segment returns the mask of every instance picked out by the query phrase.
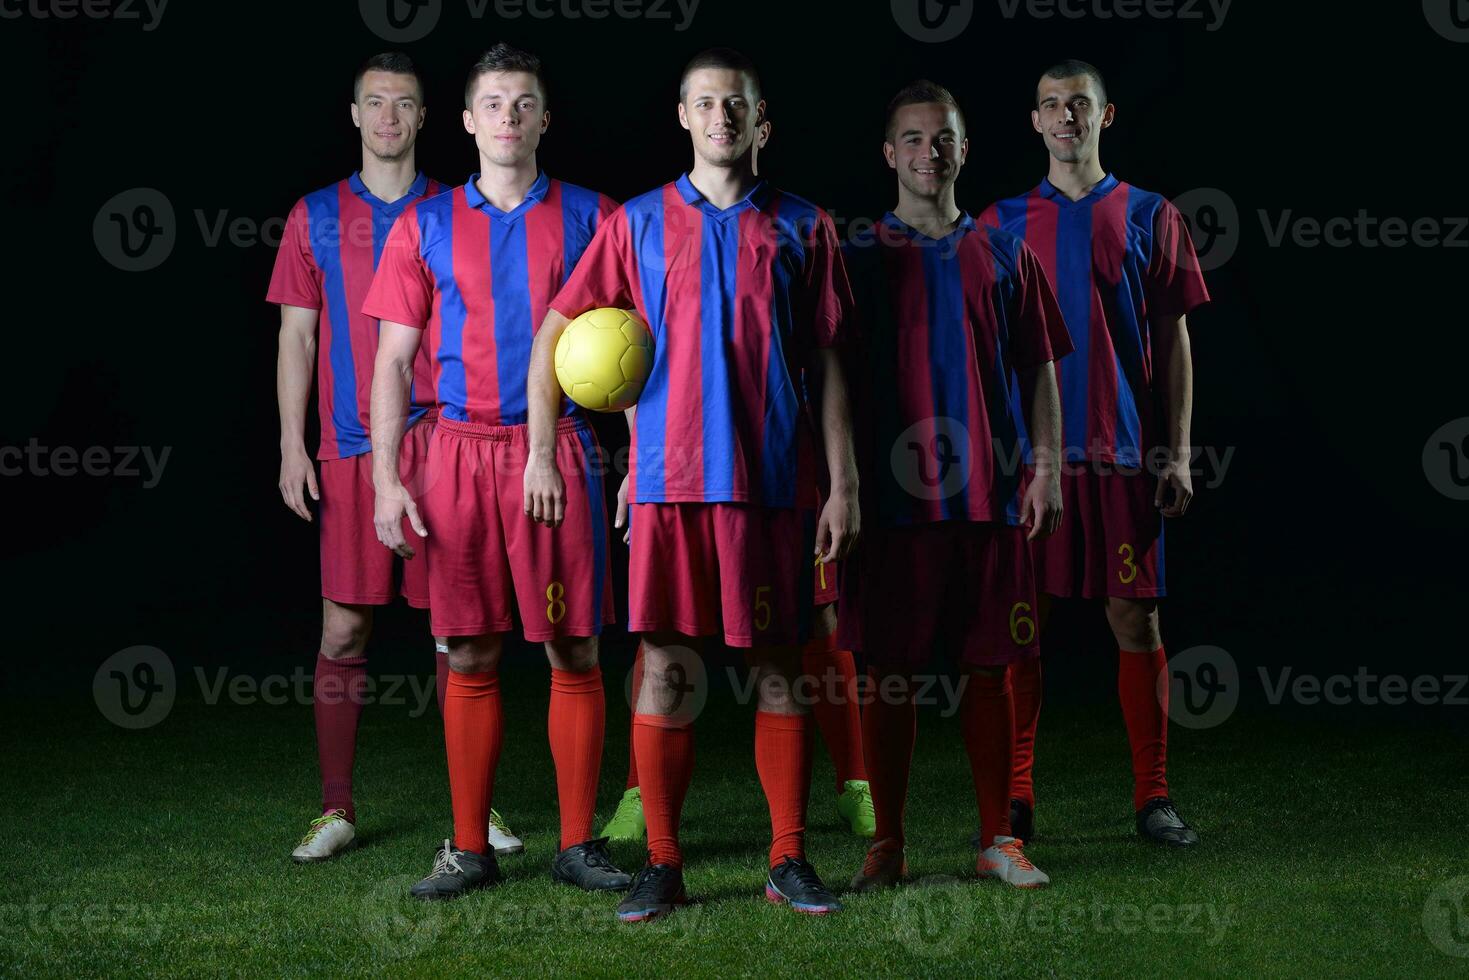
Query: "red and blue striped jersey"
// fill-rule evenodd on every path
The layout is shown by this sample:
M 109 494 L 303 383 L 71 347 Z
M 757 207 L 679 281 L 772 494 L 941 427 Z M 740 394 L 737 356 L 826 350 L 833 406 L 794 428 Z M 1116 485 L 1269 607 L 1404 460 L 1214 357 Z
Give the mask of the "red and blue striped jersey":
M 392 224 L 413 202 L 442 193 L 447 187 L 418 173 L 407 194 L 392 203 L 382 201 L 370 192 L 357 172 L 348 178 L 306 195 L 294 205 L 287 220 L 267 294 L 267 302 L 319 310 L 317 348 L 317 394 L 321 432 L 317 459 L 349 458 L 370 451 L 369 419 L 371 381 L 378 342 L 378 321 L 360 312 Z M 415 362 L 411 421 L 417 421 L 432 405 L 428 360 L 424 357 Z
M 871 231 L 857 235 L 843 247 L 853 284 L 867 376 L 853 385 L 867 396 L 858 400 L 865 511 L 882 527 L 952 520 L 1020 524 L 1025 451 L 1022 403 L 1017 373 L 1067 355 L 1073 349 L 1051 286 L 1034 253 L 1016 235 L 979 225 L 966 213 L 954 231 L 940 239 L 930 238 L 889 213 Z
M 528 414 L 527 379 L 533 338 L 547 312 L 551 300 L 583 255 L 602 221 L 617 206 L 608 196 L 540 174 L 521 203 L 507 213 L 493 206 L 478 189 L 476 173 L 465 184 L 406 211 L 394 227 L 363 309 L 368 315 L 427 331 L 424 340 L 432 367 L 432 383 L 441 415 L 452 419 L 497 426 L 526 424 Z M 577 406 L 563 397 L 561 414 L 571 414 Z
M 1039 258 L 1054 285 L 1063 315 L 1079 355 L 1057 366 L 1062 402 L 1063 444 L 1067 461 L 1092 460 L 1137 467 L 1148 450 L 1165 443 L 1151 347 L 1155 319 L 1186 314 L 1210 299 L 1185 221 L 1177 209 L 1161 195 L 1136 188 L 1108 174 L 1083 200 L 1073 202 L 1046 180 L 1028 194 L 994 203 L 979 219 L 1022 237 Z
M 744 502 L 771 507 L 802 506 L 814 487 L 814 435 L 803 407 L 800 372 L 815 348 L 835 345 L 850 310 L 850 290 L 831 217 L 807 201 L 759 182 L 742 201 L 722 210 L 705 200 L 687 176 L 632 199 L 610 217 L 552 307 L 568 318 L 597 307 L 635 308 L 651 327 L 655 346 L 652 371 L 637 404 L 632 442 L 630 499 L 636 502 Z

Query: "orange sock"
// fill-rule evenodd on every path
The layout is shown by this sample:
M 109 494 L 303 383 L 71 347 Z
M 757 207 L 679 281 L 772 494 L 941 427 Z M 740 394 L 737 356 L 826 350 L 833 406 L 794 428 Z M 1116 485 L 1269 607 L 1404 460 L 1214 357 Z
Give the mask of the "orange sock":
M 642 683 L 644 662 L 643 646 L 640 640 L 638 645 L 633 666 L 630 697 L 631 712 L 636 716 Z M 639 785 L 635 741 L 629 732 L 628 768 L 627 779 L 624 789 L 630 789 Z
M 560 848 L 564 848 L 590 840 L 605 730 L 605 701 L 600 667 L 581 673 L 552 668 L 550 703 L 547 723 L 550 746 L 556 773 L 561 825 Z
M 965 686 L 960 703 L 960 722 L 976 794 L 980 817 L 981 847 L 992 846 L 995 836 L 1010 836 L 1009 810 L 1010 784 L 1013 767 L 1014 723 L 1013 701 L 1007 673 L 992 676 L 970 672 L 965 677 Z
M 641 765 L 641 794 L 647 831 L 649 862 L 682 868 L 683 863 L 678 834 L 682 806 L 692 777 L 694 757 L 693 727 L 668 716 L 634 714 L 632 736 Z
M 1014 765 L 1011 789 L 1011 798 L 1020 799 L 1034 808 L 1035 797 L 1033 782 L 1034 749 L 1042 698 L 1042 670 L 1040 657 L 1033 657 L 1012 664 L 1009 669 L 1015 714 Z
M 1157 686 L 1158 677 L 1167 668 L 1167 658 L 1162 646 L 1151 652 L 1119 651 L 1118 691 L 1131 748 L 1134 779 L 1134 808 L 1139 809 L 1151 798 L 1168 795 L 1166 776 L 1166 751 L 1168 720 L 1168 686 L 1164 686 L 1160 696 Z
M 489 809 L 492 801 L 494 776 L 503 736 L 503 719 L 497 671 L 479 673 L 450 672 L 445 694 L 444 729 L 454 822 L 454 847 L 482 854 L 488 854 L 487 826 Z
M 757 710 L 755 717 L 755 755 L 757 772 L 768 803 L 772 828 L 772 840 L 769 856 L 770 867 L 774 867 L 786 857 L 803 859 L 805 823 L 810 780 L 811 752 L 809 715 L 788 715 Z
M 868 763 L 869 780 L 876 821 L 875 839 L 893 838 L 901 847 L 904 841 L 904 814 L 916 732 L 916 709 L 906 685 L 896 699 L 881 697 L 881 678 L 875 673 L 868 675 L 876 695 L 861 711 L 865 758 Z
M 802 673 L 815 679 L 815 701 L 812 706 L 812 712 L 835 769 L 837 793 L 841 793 L 847 780 L 868 780 L 863 754 L 861 716 L 856 695 L 856 681 L 854 660 L 851 652 L 836 649 L 835 634 L 811 639 L 803 650 Z

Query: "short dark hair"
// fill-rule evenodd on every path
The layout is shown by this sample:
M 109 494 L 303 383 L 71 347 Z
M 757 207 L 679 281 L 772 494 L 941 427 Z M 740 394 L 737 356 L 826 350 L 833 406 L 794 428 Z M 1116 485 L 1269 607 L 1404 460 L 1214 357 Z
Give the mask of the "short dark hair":
M 890 101 L 887 107 L 884 126 L 885 139 L 891 143 L 894 138 L 895 118 L 898 110 L 908 105 L 936 103 L 952 107 L 958 116 L 962 137 L 967 130 L 962 110 L 952 93 L 945 87 L 926 79 L 919 79 L 903 87 Z
M 470 69 L 465 88 L 465 107 L 471 110 L 474 92 L 478 81 L 482 75 L 491 73 L 522 72 L 534 75 L 542 97 L 542 110 L 549 105 L 549 91 L 541 60 L 535 55 L 504 42 L 499 42 L 483 53 Z
M 685 66 L 680 76 L 679 95 L 680 104 L 686 100 L 689 76 L 696 71 L 706 69 L 717 69 L 738 71 L 744 74 L 754 92 L 756 103 L 762 98 L 761 84 L 758 72 L 753 62 L 744 54 L 732 48 L 724 47 L 715 47 L 699 52 Z
M 423 102 L 424 88 L 422 80 L 412 60 L 406 53 L 399 51 L 388 51 L 371 56 L 360 65 L 353 78 L 353 99 L 354 103 L 359 99 L 362 80 L 368 71 L 379 71 L 413 76 L 418 90 L 419 101 Z
M 1094 66 L 1087 62 L 1076 59 L 1067 59 L 1050 66 L 1041 77 L 1059 80 L 1085 75 L 1094 82 L 1102 105 L 1107 103 L 1107 86 L 1100 71 Z M 1039 100 L 1037 85 L 1037 105 Z

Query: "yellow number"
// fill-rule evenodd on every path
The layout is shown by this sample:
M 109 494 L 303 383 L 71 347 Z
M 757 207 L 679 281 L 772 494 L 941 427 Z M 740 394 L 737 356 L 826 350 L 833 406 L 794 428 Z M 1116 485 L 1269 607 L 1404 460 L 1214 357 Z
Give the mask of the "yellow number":
M 1032 606 L 1028 603 L 1022 601 L 1014 604 L 1010 612 L 1009 624 L 1010 634 L 1014 643 L 1019 646 L 1026 646 L 1034 641 L 1036 634 L 1036 626 L 1033 618 L 1020 614 L 1032 611 Z M 1023 629 L 1024 637 L 1020 636 Z
M 757 587 L 755 591 L 755 626 L 757 630 L 764 631 L 769 627 L 771 619 L 771 607 L 766 597 L 771 590 L 772 586 L 766 585 Z
M 1135 553 L 1132 545 L 1125 543 L 1119 546 L 1118 553 L 1122 557 L 1124 569 L 1118 572 L 1120 582 L 1125 585 L 1131 583 L 1137 576 L 1139 568 L 1133 561 Z
M 823 591 L 827 589 L 827 585 L 825 573 L 825 564 L 818 556 L 816 563 L 819 577 L 820 589 Z
M 549 601 L 546 611 L 547 618 L 553 624 L 559 623 L 568 610 L 564 600 L 565 590 L 563 584 L 558 581 L 552 581 L 546 589 L 545 596 Z

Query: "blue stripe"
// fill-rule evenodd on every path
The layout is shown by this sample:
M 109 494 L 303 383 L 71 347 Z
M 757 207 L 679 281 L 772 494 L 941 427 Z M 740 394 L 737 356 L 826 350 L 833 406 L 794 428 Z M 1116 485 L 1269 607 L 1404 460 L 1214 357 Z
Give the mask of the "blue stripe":
M 1112 337 L 1116 355 L 1114 367 L 1117 379 L 1116 443 L 1114 447 L 1120 461 L 1128 465 L 1140 465 L 1143 438 L 1135 392 L 1147 390 L 1143 374 L 1142 299 L 1141 284 L 1150 258 L 1138 229 L 1153 229 L 1161 199 L 1157 196 L 1128 187 L 1118 193 L 1128 193 L 1125 207 L 1126 223 L 1122 274 L 1115 296 L 1119 316 Z
M 990 421 L 996 494 L 1005 504 L 1004 521 L 1013 525 L 1019 522 L 1019 504 L 1016 498 L 1020 482 L 1019 459 L 1028 458 L 1028 442 L 1022 437 L 1023 417 L 1018 378 L 1009 371 L 1011 319 L 1010 314 L 1019 298 L 1019 286 L 1016 275 L 1021 244 L 1020 239 L 990 232 L 997 319 L 993 374 L 987 393 L 986 410 Z
M 1092 209 L 1088 207 L 1057 208 L 1057 270 L 1055 288 L 1063 319 L 1070 332 L 1077 353 L 1068 359 L 1062 370 L 1061 393 L 1065 457 L 1075 459 L 1074 452 L 1079 450 L 1088 459 L 1091 448 L 1087 446 L 1089 413 L 1090 323 L 1092 288 Z
M 595 191 L 562 182 L 560 186 L 563 223 L 563 269 L 561 286 L 565 283 L 597 230 L 599 215 L 598 207 L 599 196 Z
M 934 420 L 951 419 L 967 427 L 968 398 L 971 368 L 962 332 L 966 325 L 960 267 L 954 241 L 938 242 L 915 240 L 922 254 L 927 302 L 928 352 L 932 391 Z M 963 517 L 967 512 L 968 485 L 966 479 L 955 494 L 939 499 L 943 520 Z M 963 466 L 971 451 L 968 443 L 950 447 L 961 458 L 954 465 Z M 952 427 L 945 425 L 949 436 L 953 435 Z
M 1001 229 L 1024 239 L 1026 230 L 1027 206 L 1028 197 L 1022 196 L 996 202 L 995 207 L 998 225 Z
M 573 429 L 582 446 L 583 465 L 592 531 L 592 542 L 594 567 L 591 623 L 595 623 L 599 634 L 603 623 L 603 598 L 607 560 L 607 537 L 604 484 L 599 457 L 593 435 L 589 427 L 584 422 Z
M 533 330 L 529 284 L 527 235 L 524 220 L 507 221 L 493 217 L 488 221 L 494 332 L 501 426 L 524 424 L 528 417 L 526 384 Z
M 796 434 L 801 406 L 806 400 L 804 390 L 798 393 L 795 384 L 804 385 L 804 379 L 791 379 L 788 367 L 786 347 L 795 330 L 791 301 L 793 271 L 805 268 L 807 259 L 805 240 L 813 233 L 817 215 L 813 208 L 783 193 L 772 206 L 778 208 L 773 220 L 781 253 L 772 264 L 771 327 L 766 365 L 764 419 L 760 462 L 760 501 L 764 506 L 785 507 L 795 504 L 797 490 L 790 478 L 798 469 L 797 453 L 799 440 Z M 821 415 L 817 406 L 813 417 L 819 427 Z
M 351 333 L 351 317 L 346 296 L 341 250 L 349 246 L 349 235 L 341 220 L 337 184 L 306 196 L 310 237 L 314 258 L 322 271 L 324 292 L 332 329 L 328 360 L 332 372 L 333 390 L 331 415 L 339 450 L 344 456 L 361 454 L 370 448 L 368 436 L 360 425 L 357 395 L 357 383 Z
M 738 217 L 716 218 L 705 216 L 702 223 L 700 298 L 700 352 L 702 391 L 703 499 L 729 499 L 735 466 L 734 425 L 730 401 L 727 347 L 733 344 L 734 311 L 739 243 Z
M 654 361 L 648 381 L 639 399 L 635 415 L 638 449 L 636 460 L 636 499 L 645 502 L 662 500 L 666 489 L 664 450 L 668 389 L 668 358 L 664 356 L 665 292 L 667 259 L 664 253 L 664 219 L 661 188 L 629 203 L 625 212 L 631 245 L 635 252 L 645 310 L 654 339 Z
M 442 414 L 454 420 L 466 421 L 467 385 L 464 362 L 462 358 L 464 326 L 467 314 L 463 297 L 455 283 L 452 252 L 454 211 L 452 194 L 434 200 L 444 202 L 442 206 L 422 207 L 417 210 L 421 248 L 440 295 L 440 341 L 437 354 L 439 365 L 438 396 Z M 431 224 L 428 219 L 432 214 L 439 219 Z

